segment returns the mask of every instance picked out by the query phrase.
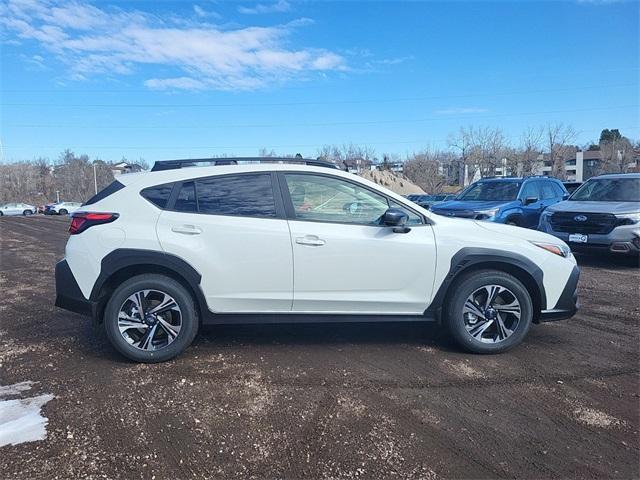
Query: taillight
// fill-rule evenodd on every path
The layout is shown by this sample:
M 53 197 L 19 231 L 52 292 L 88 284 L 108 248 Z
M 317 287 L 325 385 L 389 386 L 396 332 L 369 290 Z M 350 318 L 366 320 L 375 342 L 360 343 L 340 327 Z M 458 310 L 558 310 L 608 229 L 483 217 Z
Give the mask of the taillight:
M 72 214 L 71 224 L 69 228 L 69 233 L 72 235 L 81 233 L 92 226 L 109 223 L 115 221 L 120 215 L 116 213 L 79 212 Z

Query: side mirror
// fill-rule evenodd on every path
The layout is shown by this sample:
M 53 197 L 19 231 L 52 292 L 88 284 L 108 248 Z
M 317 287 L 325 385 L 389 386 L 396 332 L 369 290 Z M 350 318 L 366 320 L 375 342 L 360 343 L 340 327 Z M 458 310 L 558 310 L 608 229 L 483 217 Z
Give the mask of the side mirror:
M 568 193 L 564 193 L 562 197 L 563 200 L 567 200 L 569 198 L 570 194 Z
M 537 197 L 526 197 L 523 202 L 525 206 L 528 205 L 535 203 L 539 200 L 538 199 Z
M 405 225 L 409 218 L 407 214 L 401 209 L 392 207 L 385 211 L 382 217 L 382 224 L 386 226 L 394 227 L 393 230 L 396 233 L 408 233 L 411 229 L 405 226 Z

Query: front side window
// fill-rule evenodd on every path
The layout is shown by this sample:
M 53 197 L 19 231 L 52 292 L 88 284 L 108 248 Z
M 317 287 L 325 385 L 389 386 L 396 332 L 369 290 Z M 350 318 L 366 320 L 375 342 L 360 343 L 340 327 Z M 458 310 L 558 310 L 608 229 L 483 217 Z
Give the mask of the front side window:
M 549 199 L 553 199 L 559 196 L 553 187 L 553 182 L 540 182 L 541 199 L 545 200 Z
M 512 201 L 516 199 L 521 185 L 519 182 L 508 181 L 510 182 L 479 182 L 474 184 L 461 194 L 458 200 L 465 201 Z
M 232 175 L 211 178 L 195 181 L 195 187 L 199 213 L 219 215 L 262 217 L 276 217 L 276 209 L 272 186 L 271 176 L 268 172 L 258 174 Z
M 534 198 L 539 198 L 539 193 L 538 189 L 536 185 L 537 182 L 529 182 L 524 185 L 520 198 L 523 200 L 533 197 Z
M 351 182 L 336 178 L 318 175 L 298 174 L 285 174 L 286 182 L 294 209 L 296 219 L 301 220 L 369 225 L 379 225 L 382 217 L 390 205 L 386 197 Z M 403 209 L 409 216 L 409 223 L 422 223 L 422 219 L 416 214 L 397 203 L 392 202 L 392 206 Z

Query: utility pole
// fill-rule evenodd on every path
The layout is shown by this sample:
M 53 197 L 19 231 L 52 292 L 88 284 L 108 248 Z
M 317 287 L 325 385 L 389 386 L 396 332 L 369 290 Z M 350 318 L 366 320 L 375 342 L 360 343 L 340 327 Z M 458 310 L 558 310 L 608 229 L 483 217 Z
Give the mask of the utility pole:
M 94 191 L 96 195 L 98 193 L 97 186 L 97 180 L 96 167 L 96 163 L 94 160 L 93 165 L 94 183 Z
M 56 203 L 59 203 L 60 201 L 59 190 L 56 190 Z

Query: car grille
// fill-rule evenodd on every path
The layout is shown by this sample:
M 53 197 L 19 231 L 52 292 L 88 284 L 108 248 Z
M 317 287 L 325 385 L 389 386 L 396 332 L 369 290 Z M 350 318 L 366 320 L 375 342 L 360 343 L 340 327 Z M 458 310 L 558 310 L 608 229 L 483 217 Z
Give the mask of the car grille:
M 615 215 L 604 213 L 557 212 L 554 212 L 550 217 L 549 221 L 554 231 L 571 233 L 592 234 L 608 234 L 615 228 L 617 221 Z
M 468 218 L 476 218 L 476 213 L 472 210 L 456 210 L 438 209 L 432 211 L 439 215 L 451 217 Z

